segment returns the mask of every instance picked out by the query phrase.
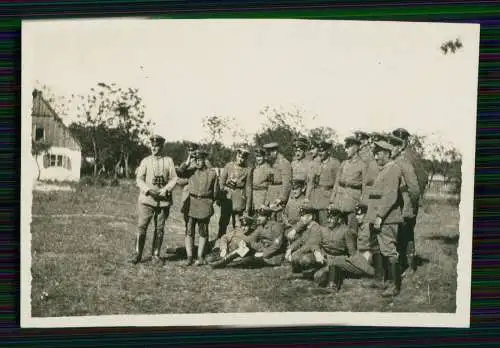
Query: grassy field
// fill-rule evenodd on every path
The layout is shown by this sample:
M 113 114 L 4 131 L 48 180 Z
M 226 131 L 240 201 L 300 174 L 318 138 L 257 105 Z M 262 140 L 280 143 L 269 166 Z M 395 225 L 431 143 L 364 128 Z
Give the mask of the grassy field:
M 261 269 L 229 269 L 213 270 L 209 267 L 184 267 L 181 260 L 167 262 L 165 267 L 154 267 L 149 261 L 152 234 L 150 229 L 142 264 L 134 266 L 126 262 L 134 247 L 137 189 L 131 182 L 124 182 L 117 186 L 100 187 L 79 185 L 74 192 L 60 191 L 43 192 L 34 191 L 32 213 L 32 317 L 132 314 L 196 313 L 232 312 L 323 311 L 455 312 L 456 276 L 459 212 L 456 206 L 443 199 L 432 198 L 425 201 L 417 226 L 417 249 L 423 261 L 415 275 L 403 281 L 401 294 L 393 300 L 383 299 L 376 290 L 367 290 L 361 287 L 361 280 L 347 279 L 339 294 L 327 295 L 316 292 L 314 283 L 306 280 L 281 280 L 290 270 L 285 266 Z M 167 227 L 163 249 L 183 246 L 183 222 L 178 206 L 174 205 Z M 212 219 L 210 233 L 212 237 L 216 233 L 217 213 Z M 181 192 L 176 190 L 174 198 L 177 205 Z

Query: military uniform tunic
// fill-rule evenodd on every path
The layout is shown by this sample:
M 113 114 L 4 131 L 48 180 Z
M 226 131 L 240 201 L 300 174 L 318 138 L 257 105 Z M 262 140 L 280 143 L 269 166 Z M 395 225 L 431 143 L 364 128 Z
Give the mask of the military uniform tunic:
M 375 159 L 372 151 L 369 145 L 364 145 L 366 146 L 361 147 L 358 153 L 361 158 L 366 164 L 366 172 L 364 180 L 363 190 L 361 200 L 362 202 L 366 203 L 367 201 L 370 190 L 377 175 L 379 170 L 378 165 Z
M 289 197 L 291 190 L 292 168 L 290 163 L 282 154 L 278 154 L 276 159 L 274 163 L 270 164 L 272 179 L 268 188 L 267 195 L 267 200 L 271 203 L 278 199 L 285 203 L 286 203 Z
M 306 181 L 308 173 L 310 169 L 311 165 L 311 161 L 306 158 L 304 158 L 300 160 L 296 159 L 291 162 L 292 170 L 292 180 L 301 180 Z
M 169 156 L 161 157 L 154 156 L 150 155 L 142 160 L 136 172 L 136 179 L 140 192 L 138 199 L 139 203 L 151 206 L 157 206 L 166 207 L 171 205 L 172 201 L 171 195 L 162 197 L 158 200 L 156 200 L 150 196 L 146 196 L 146 192 L 151 189 L 154 190 L 158 190 L 166 186 L 167 190 L 170 191 L 174 188 L 178 179 L 173 161 Z
M 310 172 L 308 179 L 306 197 L 310 200 L 312 205 L 318 212 L 318 222 L 322 225 L 327 225 L 327 220 L 326 211 L 328 207 L 332 193 L 333 188 L 340 165 L 340 161 L 333 157 L 329 157 L 323 161 Z
M 344 213 L 350 213 L 354 212 L 356 206 L 360 201 L 366 175 L 366 164 L 358 154 L 351 159 L 348 159 L 342 162 L 339 170 L 330 201 L 334 208 Z
M 381 167 L 368 197 L 368 209 L 365 218 L 368 223 L 358 236 L 358 249 L 361 251 L 374 250 L 372 237 L 374 234 L 382 255 L 392 258 L 398 258 L 398 253 L 396 247 L 398 225 L 403 221 L 402 216 L 402 198 L 400 190 L 403 176 L 402 170 L 393 160 Z M 380 231 L 372 231 L 372 225 L 375 221 L 377 217 L 381 217 L 382 221 Z
M 270 174 L 272 173 L 271 168 L 268 163 L 263 163 L 254 167 L 252 171 L 252 194 L 251 205 L 253 210 L 257 209 L 264 204 L 267 199 L 267 192 L 269 185 Z
M 285 240 L 284 235 L 284 228 L 283 224 L 275 221 L 270 220 L 263 226 L 259 226 L 249 235 L 245 237 L 245 239 L 251 249 L 257 252 L 262 252 L 265 263 L 272 265 L 278 265 L 282 262 L 284 255 Z
M 234 212 L 237 213 L 241 213 L 245 211 L 250 212 L 250 198 L 252 194 L 252 186 L 251 169 L 245 166 L 241 166 L 233 162 L 229 162 L 223 169 L 220 176 L 220 186 L 226 195 L 222 198 L 231 201 L 231 209 L 228 213 Z

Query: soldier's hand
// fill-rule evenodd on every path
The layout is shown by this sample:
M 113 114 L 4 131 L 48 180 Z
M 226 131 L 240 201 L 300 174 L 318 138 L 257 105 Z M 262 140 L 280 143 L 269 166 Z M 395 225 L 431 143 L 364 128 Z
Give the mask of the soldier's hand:
M 292 249 L 291 251 L 291 249 L 287 249 L 285 253 L 285 259 L 290 262 L 291 262 Z
M 380 230 L 382 222 L 382 218 L 378 216 L 377 216 L 374 221 L 373 226 L 376 230 Z
M 296 236 L 296 232 L 297 233 L 295 229 L 293 229 L 289 231 L 287 235 L 287 238 L 290 240 L 294 240 Z
M 263 256 L 263 252 L 258 252 L 253 255 L 257 258 L 262 258 Z
M 220 257 L 223 258 L 227 255 L 227 248 L 222 248 L 220 253 Z
M 324 257 L 323 255 L 320 251 L 316 250 L 315 252 L 314 250 L 314 256 L 317 262 L 321 264 L 323 264 L 325 260 L 324 261 Z

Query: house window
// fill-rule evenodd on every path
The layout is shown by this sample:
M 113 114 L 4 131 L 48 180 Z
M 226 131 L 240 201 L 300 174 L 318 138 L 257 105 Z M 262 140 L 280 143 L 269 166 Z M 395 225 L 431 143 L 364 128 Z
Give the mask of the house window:
M 67 156 L 63 155 L 60 155 L 48 154 L 44 156 L 44 168 L 55 167 L 59 167 L 64 168 L 68 170 L 71 170 L 71 158 Z
M 36 127 L 35 130 L 35 141 L 43 140 L 45 137 L 45 135 L 44 128 L 40 127 Z

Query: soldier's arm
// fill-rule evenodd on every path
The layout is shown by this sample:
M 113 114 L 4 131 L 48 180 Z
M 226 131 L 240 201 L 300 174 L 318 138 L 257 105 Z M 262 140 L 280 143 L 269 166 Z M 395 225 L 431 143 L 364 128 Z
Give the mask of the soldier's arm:
M 376 161 L 372 159 L 369 159 L 367 165 L 367 171 L 366 180 L 365 184 L 369 186 L 373 185 L 373 183 L 378 172 L 378 165 Z
M 216 172 L 215 173 L 215 169 L 211 169 L 213 173 L 214 179 L 213 189 L 212 196 L 213 201 L 217 200 L 218 196 L 219 198 L 220 188 L 219 179 Z
M 228 177 L 229 167 L 229 163 L 222 168 L 219 179 L 219 182 L 221 189 L 224 189 Z
M 178 167 L 177 172 L 177 176 L 181 178 L 186 179 L 187 179 L 194 173 L 195 169 L 191 167 L 191 165 L 185 162 L 184 162 Z M 187 184 L 187 180 L 186 180 L 186 184 Z
M 284 240 L 284 227 L 281 223 L 272 224 L 271 233 L 273 240 L 272 244 L 268 247 L 263 250 L 263 257 L 266 258 L 273 256 L 277 253 L 280 252 L 283 246 Z
M 257 228 L 252 232 L 248 235 L 246 235 L 243 239 L 248 245 L 250 249 L 256 250 L 259 247 L 258 242 L 260 238 L 260 234 L 262 227 L 258 226 L 260 227 Z
M 164 190 L 168 191 L 172 191 L 175 186 L 177 183 L 178 178 L 173 160 L 170 158 L 168 158 L 167 161 L 168 174 L 169 180 L 166 185 L 165 184 Z
M 357 241 L 359 225 L 357 221 L 354 219 L 352 219 L 349 224 L 346 231 L 345 238 L 347 249 L 349 256 L 351 256 L 355 254 L 357 249 Z
M 418 183 L 418 180 L 413 167 L 410 162 L 404 161 L 400 161 L 400 167 L 403 175 L 404 181 L 406 184 L 406 188 L 408 192 L 413 203 L 417 202 L 420 196 L 420 191 Z
M 145 181 L 147 166 L 147 158 L 146 158 L 141 161 L 141 162 L 136 172 L 136 183 L 139 188 L 141 192 L 141 193 L 146 194 L 151 188 L 147 185 Z
M 309 230 L 307 234 L 305 239 L 304 244 L 301 249 L 301 250 L 306 251 L 311 251 L 318 250 L 320 247 L 322 236 L 320 228 L 317 226 Z
M 246 198 L 246 204 L 245 211 L 248 215 L 249 214 L 251 209 L 252 204 L 253 188 L 253 169 L 249 168 L 247 175 L 245 186 Z
M 307 200 L 310 200 L 312 192 L 314 185 L 314 175 L 315 170 L 313 166 L 311 166 L 311 168 L 308 172 L 306 176 L 306 192 L 305 196 Z
M 287 202 L 289 196 L 291 191 L 291 190 L 292 168 L 290 163 L 288 161 L 286 162 L 282 162 L 280 167 L 282 180 L 282 190 L 281 194 L 280 199 L 283 202 Z
M 377 207 L 377 215 L 384 221 L 387 216 L 394 206 L 397 200 L 400 187 L 400 182 L 402 175 L 401 170 L 399 166 L 394 164 L 390 170 L 385 177 L 383 190 L 379 205 Z
M 340 165 L 341 167 L 341 162 L 337 159 L 334 157 L 332 157 L 331 169 L 334 180 L 334 183 L 337 179 L 337 177 L 339 173 Z
M 331 196 L 330 197 L 330 203 L 332 203 L 337 193 L 340 181 L 340 177 L 341 177 L 343 169 L 345 165 L 345 161 L 343 161 L 340 165 L 336 176 L 334 185 Z
M 364 193 L 366 189 L 366 185 L 367 171 L 367 166 L 364 162 L 364 164 L 361 168 L 361 186 L 362 184 L 361 192 Z

